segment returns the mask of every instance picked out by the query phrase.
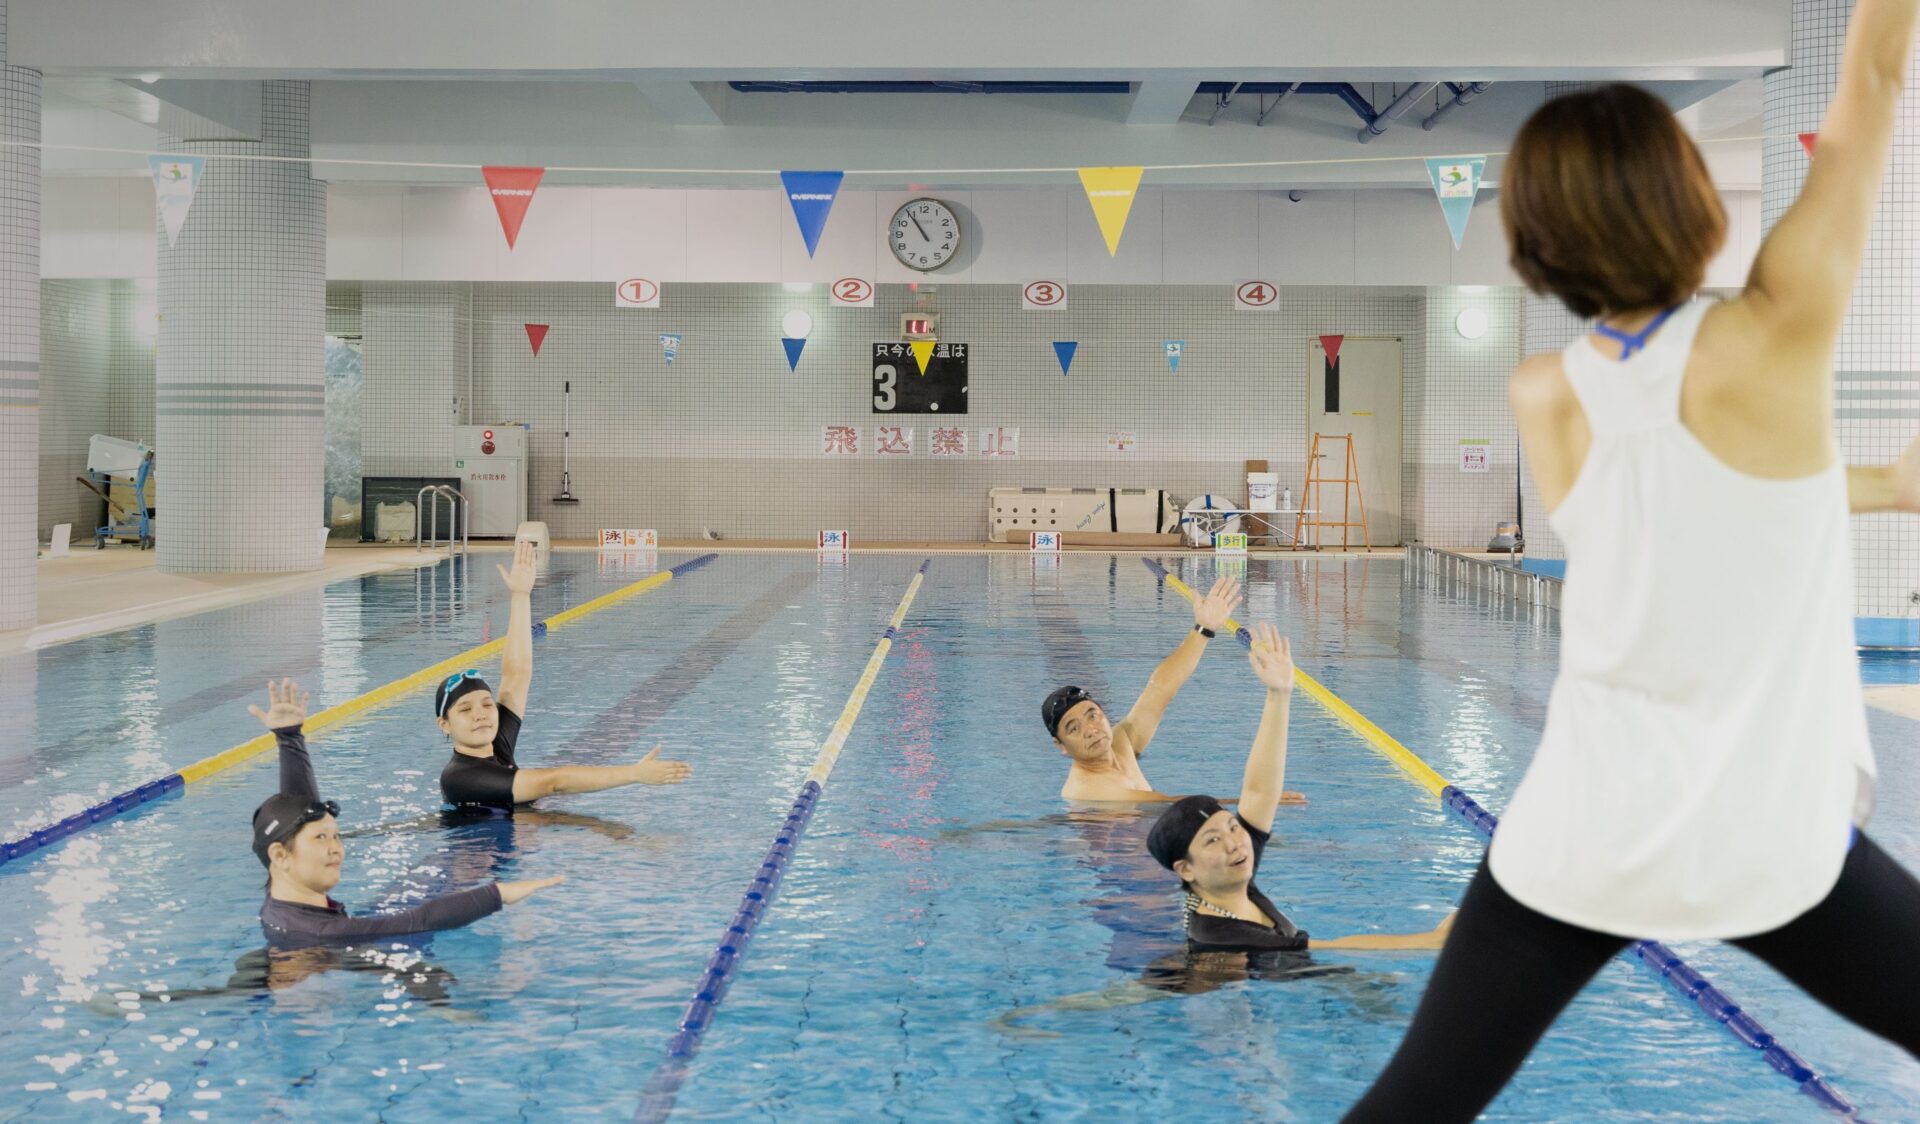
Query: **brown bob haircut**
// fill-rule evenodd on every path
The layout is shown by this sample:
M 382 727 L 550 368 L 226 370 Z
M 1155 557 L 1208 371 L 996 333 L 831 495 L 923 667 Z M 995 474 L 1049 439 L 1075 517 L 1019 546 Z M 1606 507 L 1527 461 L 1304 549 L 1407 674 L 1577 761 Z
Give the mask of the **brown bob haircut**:
M 1511 252 L 1510 263 L 1532 291 L 1555 296 L 1580 317 L 1673 306 L 1691 296 L 1702 284 L 1707 266 L 1726 239 L 1726 215 L 1701 155 L 1665 103 L 1634 85 L 1610 84 L 1578 91 L 1549 101 L 1529 118 L 1516 138 L 1500 176 L 1501 213 Z

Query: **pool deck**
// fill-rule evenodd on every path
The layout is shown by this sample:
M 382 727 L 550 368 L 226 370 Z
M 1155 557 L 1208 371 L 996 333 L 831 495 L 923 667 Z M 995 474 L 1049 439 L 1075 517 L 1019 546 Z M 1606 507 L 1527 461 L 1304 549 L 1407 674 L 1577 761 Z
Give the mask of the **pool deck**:
M 74 551 L 61 558 L 42 557 L 39 562 L 39 622 L 34 628 L 0 631 L 0 655 L 51 646 L 77 639 L 264 599 L 371 573 L 412 568 L 440 561 L 445 551 L 420 552 L 409 546 L 349 543 L 329 545 L 322 568 L 299 573 L 169 574 L 158 571 L 156 553 L 125 548 Z M 856 543 L 851 553 L 947 553 L 1028 552 L 1027 544 L 867 540 Z M 661 549 L 713 551 L 815 551 L 815 544 L 799 539 L 663 539 Z M 1920 686 L 1868 687 L 1866 695 L 1869 706 L 1920 721 Z M 1276 558 L 1401 558 L 1402 548 L 1299 551 L 1255 547 L 1250 556 Z M 1068 546 L 1063 553 L 1143 555 L 1207 554 L 1211 551 L 1165 546 Z M 583 539 L 556 541 L 554 550 L 598 551 L 597 541 Z M 476 552 L 505 552 L 512 544 L 502 541 L 471 544 Z
M 410 546 L 327 551 L 323 565 L 315 570 L 291 573 L 170 574 L 159 571 L 155 552 L 120 547 L 104 550 L 82 549 L 61 557 L 42 557 L 38 564 L 39 621 L 34 627 L 0 631 L 0 655 L 51 646 L 77 639 L 250 602 L 376 572 L 411 568 L 438 560 L 439 555 L 417 554 Z

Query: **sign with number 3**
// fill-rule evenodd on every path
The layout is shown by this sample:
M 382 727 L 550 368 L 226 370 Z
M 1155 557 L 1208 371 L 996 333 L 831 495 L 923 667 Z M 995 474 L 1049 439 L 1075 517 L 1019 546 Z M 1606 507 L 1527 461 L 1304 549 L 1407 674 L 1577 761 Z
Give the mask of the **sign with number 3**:
M 1038 280 L 1027 283 L 1022 289 L 1022 308 L 1027 311 L 1060 309 L 1067 307 L 1067 286 L 1063 283 L 1051 280 Z

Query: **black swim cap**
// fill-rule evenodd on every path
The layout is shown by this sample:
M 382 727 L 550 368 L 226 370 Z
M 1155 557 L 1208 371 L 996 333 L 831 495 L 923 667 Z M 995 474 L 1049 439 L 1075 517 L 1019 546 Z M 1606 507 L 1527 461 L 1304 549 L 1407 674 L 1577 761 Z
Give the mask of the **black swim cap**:
M 1068 711 L 1083 701 L 1092 701 L 1092 697 L 1080 687 L 1070 685 L 1055 690 L 1042 703 L 1042 717 L 1050 735 L 1057 737 L 1058 726 Z
M 1209 818 L 1226 809 L 1214 796 L 1186 796 L 1170 805 L 1155 822 L 1147 837 L 1147 849 L 1162 866 L 1171 871 L 1176 861 L 1186 858 L 1192 841 Z
M 253 850 L 264 866 L 270 865 L 268 850 L 273 842 L 287 843 L 307 824 L 328 815 L 338 817 L 339 807 L 335 801 L 310 801 L 298 796 L 282 793 L 270 797 L 257 808 L 253 816 Z
M 445 678 L 437 689 L 435 697 L 435 718 L 444 718 L 458 700 L 466 694 L 476 691 L 492 691 L 477 669 L 468 669 Z

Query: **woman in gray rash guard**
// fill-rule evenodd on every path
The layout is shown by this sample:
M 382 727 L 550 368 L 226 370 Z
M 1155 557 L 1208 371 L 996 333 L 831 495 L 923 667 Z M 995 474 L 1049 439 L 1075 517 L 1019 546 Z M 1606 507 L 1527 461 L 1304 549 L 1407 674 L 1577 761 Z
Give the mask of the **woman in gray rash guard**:
M 421 933 L 461 927 L 561 881 L 563 877 L 491 883 L 437 898 L 400 912 L 355 919 L 328 894 L 338 884 L 344 852 L 336 821 L 338 805 L 321 799 L 302 732 L 309 698 L 288 678 L 277 684 L 269 682 L 270 708 L 248 707 L 277 738 L 280 766 L 280 791 L 261 804 L 253 815 L 253 851 L 269 872 L 267 894 L 259 916 L 270 946 L 285 948 Z

